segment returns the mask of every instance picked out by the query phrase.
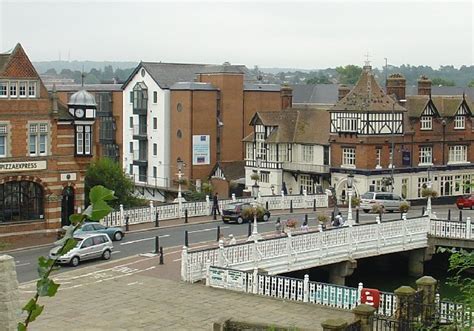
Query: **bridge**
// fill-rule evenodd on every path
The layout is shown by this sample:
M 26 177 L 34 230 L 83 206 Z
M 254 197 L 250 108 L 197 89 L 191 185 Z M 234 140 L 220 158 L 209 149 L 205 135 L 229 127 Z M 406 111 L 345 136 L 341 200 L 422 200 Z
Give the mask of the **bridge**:
M 343 284 L 345 276 L 350 275 L 358 259 L 400 252 L 409 252 L 409 267 L 412 274 L 422 274 L 423 266 L 426 256 L 432 253 L 435 245 L 444 245 L 448 244 L 452 247 L 474 248 L 474 233 L 470 217 L 464 222 L 442 220 L 426 216 L 407 218 L 405 216 L 401 219 L 380 222 L 378 217 L 375 223 L 364 224 L 300 233 L 290 234 L 286 236 L 226 246 L 221 243 L 217 248 L 194 250 L 183 247 L 181 263 L 181 279 L 188 282 L 194 282 L 204 279 L 209 266 L 230 268 L 242 271 L 263 270 L 269 275 L 273 275 L 327 265 L 333 265 L 330 271 L 330 283 Z

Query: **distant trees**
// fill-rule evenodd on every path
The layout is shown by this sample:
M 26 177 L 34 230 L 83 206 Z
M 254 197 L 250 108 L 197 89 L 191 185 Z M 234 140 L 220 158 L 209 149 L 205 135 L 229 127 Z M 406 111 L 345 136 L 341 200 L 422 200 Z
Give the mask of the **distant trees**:
M 352 85 L 356 83 L 360 76 L 362 71 L 362 68 L 358 66 L 354 65 L 348 65 L 344 66 L 336 67 L 336 72 L 338 73 L 338 77 L 339 83 L 344 84 L 350 84 Z
M 306 80 L 306 84 L 330 84 L 331 82 L 328 76 L 320 74 L 318 74 Z
M 471 80 L 468 85 L 468 87 L 474 87 L 474 80 Z
M 84 72 L 84 83 L 87 84 L 110 83 L 115 79 L 119 83 L 124 82 L 130 75 L 135 68 L 122 69 L 118 68 L 115 71 L 111 65 L 106 65 L 103 70 L 101 69 L 92 68 L 89 72 Z M 56 76 L 62 78 L 66 78 L 73 79 L 75 83 L 80 84 L 82 80 L 82 72 L 78 70 L 63 69 L 58 73 L 55 68 L 50 68 L 43 73 L 47 75 Z
M 445 79 L 444 78 L 436 77 L 432 79 L 432 85 L 437 86 L 454 86 L 456 85 L 454 81 Z

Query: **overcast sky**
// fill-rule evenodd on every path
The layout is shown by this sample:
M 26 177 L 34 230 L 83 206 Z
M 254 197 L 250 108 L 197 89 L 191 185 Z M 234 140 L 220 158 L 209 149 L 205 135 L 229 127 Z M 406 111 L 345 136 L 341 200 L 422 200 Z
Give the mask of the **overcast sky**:
M 33 61 L 52 60 L 62 59 L 81 60 L 192 62 L 197 63 L 221 63 L 228 61 L 234 64 L 258 65 L 262 67 L 320 68 L 349 64 L 362 65 L 368 51 L 373 66 L 381 67 L 386 57 L 391 64 L 429 65 L 435 67 L 447 64 L 458 66 L 473 64 L 474 45 L 473 16 L 473 1 L 358 1 L 256 2 L 144 1 L 37 1 L 29 2 L 0 0 L 0 50 L 7 51 L 20 41 Z

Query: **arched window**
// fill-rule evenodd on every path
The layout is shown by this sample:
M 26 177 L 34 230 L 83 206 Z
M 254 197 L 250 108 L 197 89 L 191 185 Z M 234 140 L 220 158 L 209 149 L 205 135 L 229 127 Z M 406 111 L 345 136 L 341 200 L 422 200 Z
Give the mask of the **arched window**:
M 37 183 L 29 181 L 12 181 L 0 185 L 0 222 L 4 222 L 28 220 L 43 219 L 44 217 L 43 192 L 43 188 Z
M 139 82 L 134 86 L 133 91 L 133 109 L 136 110 L 146 110 L 147 108 L 148 97 L 147 88 L 146 84 L 142 82 Z

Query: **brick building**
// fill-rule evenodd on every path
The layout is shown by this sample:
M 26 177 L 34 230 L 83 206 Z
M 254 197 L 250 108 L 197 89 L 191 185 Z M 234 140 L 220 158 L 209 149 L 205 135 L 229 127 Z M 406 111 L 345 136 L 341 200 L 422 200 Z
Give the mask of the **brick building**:
M 83 90 L 71 96 L 68 106 L 59 100 L 56 91 L 48 92 L 20 44 L 9 53 L 0 54 L 0 237 L 2 241 L 14 240 L 17 232 L 32 231 L 36 234 L 42 236 L 68 222 L 68 216 L 84 204 L 84 186 L 83 182 L 84 172 L 95 150 L 91 142 L 93 135 L 92 127 L 95 116 L 95 100 L 90 94 Z

